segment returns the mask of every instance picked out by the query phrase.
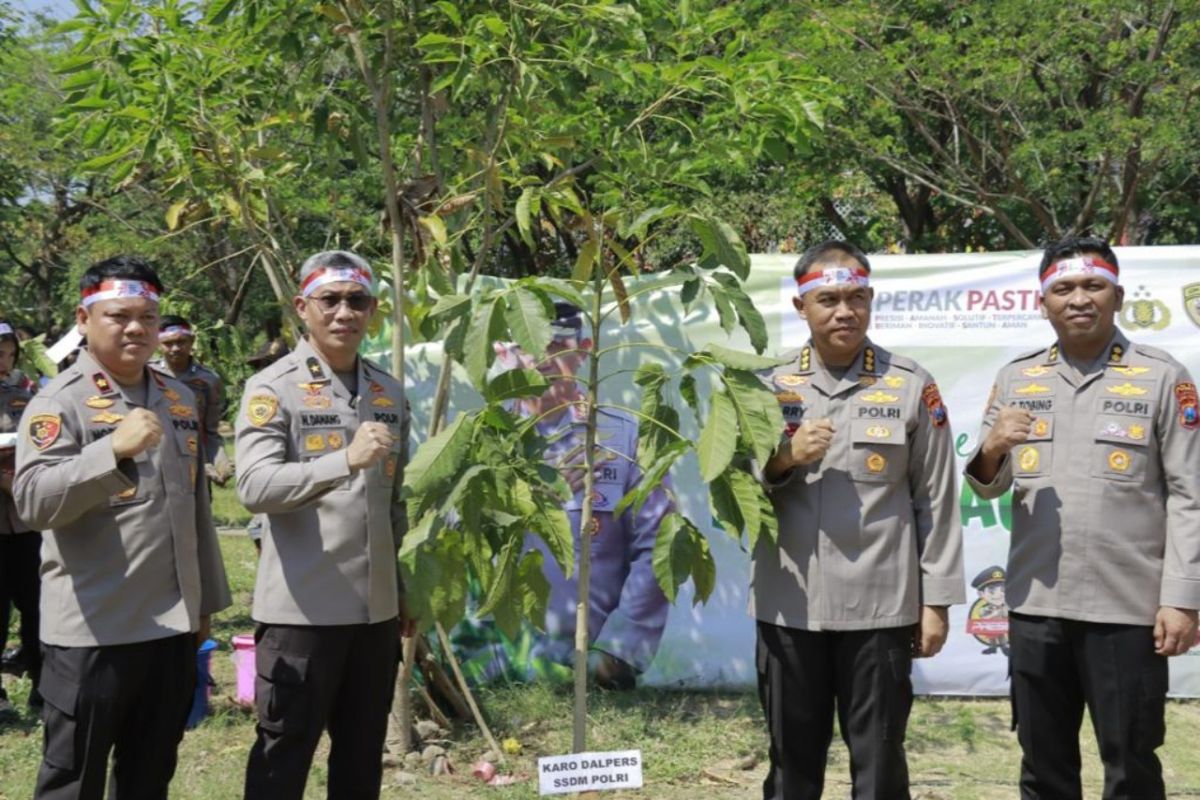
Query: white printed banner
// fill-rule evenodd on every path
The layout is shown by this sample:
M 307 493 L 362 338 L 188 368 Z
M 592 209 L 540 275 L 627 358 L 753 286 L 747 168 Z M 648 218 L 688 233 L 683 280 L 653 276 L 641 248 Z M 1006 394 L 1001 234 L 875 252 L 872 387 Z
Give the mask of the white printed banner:
M 914 256 L 882 255 L 871 257 L 875 303 L 871 337 L 879 344 L 913 358 L 935 375 L 949 410 L 960 462 L 973 450 L 987 396 L 997 371 L 1015 356 L 1053 342 L 1053 332 L 1039 311 L 1038 252 Z M 951 609 L 951 635 L 941 656 L 914 664 L 914 682 L 919 693 L 975 695 L 1007 694 L 1006 621 L 1003 599 L 1003 572 L 1007 557 L 1010 514 L 1007 500 L 981 501 L 965 488 L 962 495 L 968 604 Z M 683 588 L 673 608 L 656 657 L 642 681 L 661 686 L 748 686 L 754 683 L 754 624 L 747 614 L 748 554 L 710 522 L 707 531 L 718 568 L 717 587 L 707 605 L 693 607 L 690 584 Z M 1126 301 L 1118 323 L 1130 339 L 1167 349 L 1196 375 L 1200 374 L 1200 247 L 1117 248 Z M 673 292 L 658 292 L 637 299 L 636 330 L 604 330 L 604 345 L 623 340 L 662 343 L 685 353 L 713 341 L 749 350 L 745 335 L 725 336 L 711 307 L 684 312 Z M 801 347 L 808 331 L 792 307 L 794 256 L 755 255 L 747 289 L 766 319 L 771 336 L 770 355 Z M 426 416 L 440 356 L 436 347 L 417 348 L 408 361 L 416 431 L 427 430 Z M 644 348 L 625 348 L 601 363 L 602 374 L 620 373 L 604 383 L 607 401 L 631 404 L 638 396 L 628 374 L 649 354 Z M 674 478 L 682 509 L 695 521 L 711 520 L 706 489 L 694 460 L 683 462 Z M 1200 697 L 1200 648 L 1171 662 L 1172 694 Z M 480 402 L 461 375 L 456 376 L 451 409 L 472 408 Z M 386 358 L 387 332 L 374 340 L 374 356 Z

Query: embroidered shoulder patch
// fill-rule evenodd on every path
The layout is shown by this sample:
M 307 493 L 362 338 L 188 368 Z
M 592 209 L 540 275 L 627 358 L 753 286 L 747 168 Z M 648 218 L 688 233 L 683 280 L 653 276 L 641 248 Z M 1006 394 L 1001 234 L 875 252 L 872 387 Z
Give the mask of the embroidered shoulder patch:
M 271 394 L 258 394 L 250 397 L 247 403 L 247 418 L 252 425 L 261 427 L 274 418 L 278 408 L 278 398 Z
M 34 415 L 30 418 L 27 430 L 30 441 L 38 451 L 44 450 L 54 443 L 61 433 L 61 419 L 60 415 L 43 413 Z

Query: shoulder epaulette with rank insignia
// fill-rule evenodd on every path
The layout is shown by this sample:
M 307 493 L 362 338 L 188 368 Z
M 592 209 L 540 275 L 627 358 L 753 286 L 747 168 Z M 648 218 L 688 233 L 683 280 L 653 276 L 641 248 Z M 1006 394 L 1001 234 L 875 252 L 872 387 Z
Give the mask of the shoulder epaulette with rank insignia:
M 801 374 L 813 372 L 812 365 L 812 350 L 811 346 L 807 345 L 801 349 L 798 364 L 798 372 Z
M 864 348 L 861 373 L 877 374 L 876 352 L 874 347 L 869 345 Z

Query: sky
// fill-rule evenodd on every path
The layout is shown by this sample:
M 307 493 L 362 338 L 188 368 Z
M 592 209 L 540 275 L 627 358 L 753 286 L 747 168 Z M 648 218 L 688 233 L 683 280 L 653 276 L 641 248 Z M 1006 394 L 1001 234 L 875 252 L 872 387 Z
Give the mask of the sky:
M 9 0 L 10 4 L 18 10 L 26 12 L 41 11 L 48 11 L 50 15 L 59 19 L 64 19 L 74 16 L 76 8 L 72 0 Z

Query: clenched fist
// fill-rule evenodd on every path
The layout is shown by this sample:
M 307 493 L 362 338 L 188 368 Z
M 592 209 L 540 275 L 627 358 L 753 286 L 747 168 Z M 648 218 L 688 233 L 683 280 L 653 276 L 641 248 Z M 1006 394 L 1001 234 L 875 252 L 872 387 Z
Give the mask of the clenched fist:
M 1026 441 L 1031 433 L 1034 417 L 1028 410 L 1005 406 L 1001 407 L 989 433 L 983 444 L 982 451 L 987 458 L 999 460 L 1009 453 L 1013 447 Z
M 387 426 L 379 422 L 364 422 L 358 429 L 346 452 L 347 460 L 351 471 L 359 471 L 372 466 L 388 456 L 393 444 L 393 437 Z
M 160 419 L 155 413 L 143 408 L 138 408 L 133 410 L 119 422 L 110 437 L 111 444 L 114 455 L 118 460 L 125 458 L 134 458 L 146 450 L 156 447 L 162 440 L 164 433 Z
M 790 442 L 790 456 L 794 465 L 805 465 L 813 463 L 823 458 L 830 447 L 834 433 L 832 421 L 828 418 L 822 418 L 816 421 L 804 420 L 792 435 Z

